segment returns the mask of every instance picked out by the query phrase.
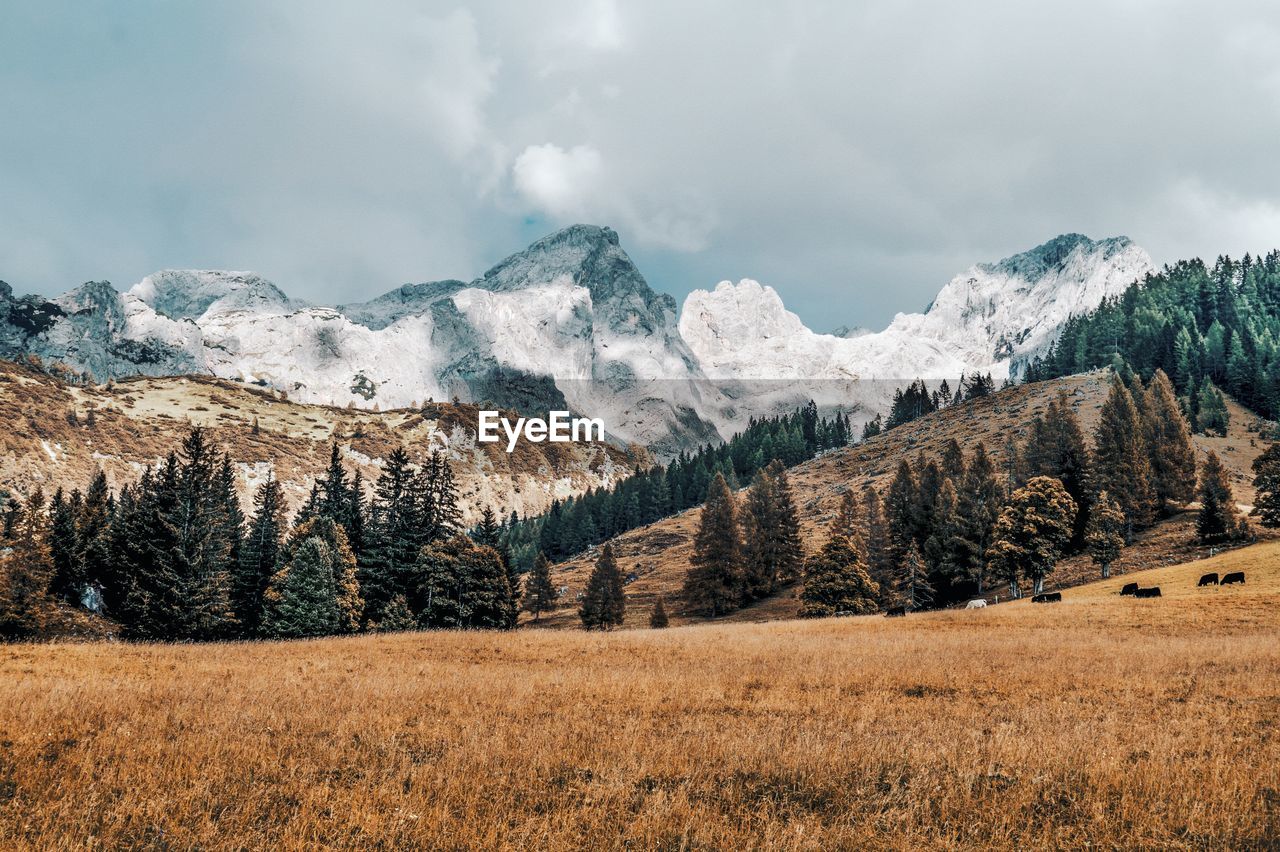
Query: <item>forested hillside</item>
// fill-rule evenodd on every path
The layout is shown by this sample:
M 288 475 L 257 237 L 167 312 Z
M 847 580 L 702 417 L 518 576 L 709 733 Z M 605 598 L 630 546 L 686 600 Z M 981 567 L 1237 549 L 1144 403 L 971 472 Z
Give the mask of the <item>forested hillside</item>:
M 1195 427 L 1217 428 L 1217 423 L 1199 424 L 1203 408 L 1210 407 L 1209 418 L 1217 417 L 1212 385 L 1221 389 L 1252 410 L 1272 420 L 1280 413 L 1280 250 L 1261 257 L 1236 260 L 1221 256 L 1211 267 L 1198 259 L 1176 263 L 1136 284 L 1118 298 L 1109 299 L 1091 313 L 1069 319 L 1051 351 L 1029 364 L 1027 382 L 1074 374 L 1112 364 L 1118 357 L 1146 379 L 1161 368 L 1172 380 Z

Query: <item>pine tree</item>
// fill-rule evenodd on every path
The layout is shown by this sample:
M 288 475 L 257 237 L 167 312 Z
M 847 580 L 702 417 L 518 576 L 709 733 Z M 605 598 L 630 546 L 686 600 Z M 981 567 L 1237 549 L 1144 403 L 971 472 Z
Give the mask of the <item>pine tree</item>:
M 867 521 L 863 514 L 863 507 L 853 494 L 852 490 L 847 490 L 843 495 L 831 524 L 832 534 L 839 534 L 849 539 L 864 566 L 868 566 Z
M 649 623 L 651 628 L 656 629 L 660 629 L 668 627 L 669 621 L 662 598 L 658 597 L 651 612 Z
M 1012 596 L 1019 597 L 1018 582 L 1024 577 L 1032 581 L 1034 594 L 1042 593 L 1044 579 L 1054 568 L 1062 550 L 1070 539 L 1076 505 L 1058 479 L 1040 476 L 1030 479 L 1025 486 L 1015 491 L 1008 506 L 1002 511 L 994 531 L 994 540 L 988 555 L 992 570 L 1009 584 Z
M 550 564 L 545 554 L 539 551 L 535 559 L 534 565 L 526 579 L 523 600 L 523 609 L 533 615 L 534 623 L 538 621 L 542 612 L 552 610 L 559 593 L 553 584 L 550 569 Z
M 1168 512 L 1171 503 L 1183 504 L 1190 500 L 1194 491 L 1195 473 L 1195 456 L 1189 427 L 1181 412 L 1170 380 L 1162 370 L 1157 369 L 1147 387 L 1143 408 L 1143 424 L 1156 498 L 1164 512 Z
M 263 596 L 271 579 L 280 567 L 280 557 L 285 524 L 283 490 L 271 471 L 266 480 L 257 490 L 254 497 L 254 514 L 240 552 L 239 562 L 232 579 L 232 605 L 244 636 L 257 635 L 261 621 Z
M 1212 384 L 1206 375 L 1197 394 L 1196 418 L 1199 429 L 1205 435 L 1214 434 L 1224 437 L 1228 434 L 1229 414 L 1223 395 Z
M 1110 578 L 1110 566 L 1119 556 L 1124 543 L 1124 515 L 1118 504 L 1104 491 L 1099 494 L 1091 510 L 1085 540 L 1092 561 L 1100 567 L 1102 579 Z
M 86 595 L 100 604 L 102 586 L 109 571 L 108 563 L 111 557 L 109 546 L 109 536 L 115 508 L 104 471 L 98 469 L 92 479 L 76 522 L 78 557 L 82 563 L 84 580 L 92 593 Z
M 819 553 L 805 561 L 805 584 L 800 596 L 802 602 L 801 617 L 822 617 L 847 614 L 868 614 L 876 611 L 879 588 L 869 577 L 854 545 L 837 518 L 830 531 L 828 539 Z
M 77 602 L 85 582 L 84 565 L 80 558 L 76 519 L 77 509 L 64 496 L 62 489 L 58 488 L 55 492 L 49 506 L 50 527 L 47 542 L 53 567 L 51 591 L 65 601 Z
M 723 476 L 717 473 L 711 484 L 707 498 L 702 508 L 699 526 L 695 536 L 691 568 L 686 577 L 683 592 L 692 611 L 715 617 L 727 613 L 738 605 L 741 585 L 741 560 L 742 546 L 739 536 L 736 501 Z
M 1099 491 L 1105 490 L 1120 506 L 1126 517 L 1125 541 L 1131 541 L 1133 529 L 1147 526 L 1152 520 L 1157 499 L 1152 484 L 1152 474 L 1145 440 L 1137 409 L 1129 392 L 1118 375 L 1113 375 L 1110 393 L 1102 408 L 1101 419 L 1095 433 L 1094 483 Z
M 1254 512 L 1263 527 L 1271 528 L 1280 527 L 1280 443 L 1273 443 L 1251 463 L 1254 474 L 1253 484 L 1256 491 Z
M 1210 451 L 1201 467 L 1198 497 L 1201 505 L 1197 517 L 1197 535 L 1200 542 L 1206 544 L 1222 543 L 1241 536 L 1242 524 L 1226 474 L 1216 453 Z
M 614 556 L 612 545 L 607 542 L 603 547 L 588 581 L 579 615 L 584 628 L 605 630 L 622 625 L 625 611 L 623 576 Z

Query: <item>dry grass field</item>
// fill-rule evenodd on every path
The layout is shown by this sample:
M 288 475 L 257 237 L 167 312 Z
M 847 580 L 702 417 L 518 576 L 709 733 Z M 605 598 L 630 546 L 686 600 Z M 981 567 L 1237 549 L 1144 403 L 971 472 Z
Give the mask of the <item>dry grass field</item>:
M 1208 560 L 1129 576 L 1164 587 L 1165 598 L 1140 601 L 1117 597 L 1118 579 L 1069 589 L 1060 605 L 1015 604 L 907 617 L 689 626 L 660 631 L 401 634 L 308 642 L 196 646 L 60 645 L 0 646 L 0 848 L 637 848 L 1275 848 L 1280 842 L 1280 543 L 1265 543 Z M 1244 587 L 1195 589 L 1201 572 L 1246 570 Z

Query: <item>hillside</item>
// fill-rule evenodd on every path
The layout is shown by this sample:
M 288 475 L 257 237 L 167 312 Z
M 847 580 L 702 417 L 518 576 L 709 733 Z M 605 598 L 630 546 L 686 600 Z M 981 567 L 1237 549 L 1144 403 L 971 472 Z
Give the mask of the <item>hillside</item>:
M 623 452 L 609 444 L 519 443 L 511 455 L 501 446 L 474 442 L 477 405 L 440 403 L 382 412 L 302 404 L 286 400 L 282 394 L 256 386 L 204 376 L 164 378 L 139 377 L 96 386 L 70 385 L 12 362 L 0 361 L 0 488 L 26 493 L 35 486 L 84 488 L 100 466 L 114 488 L 136 480 L 144 466 L 155 463 L 179 444 L 191 425 L 209 427 L 216 443 L 228 450 L 237 463 L 238 483 L 246 507 L 258 482 L 273 468 L 292 510 L 302 503 L 329 459 L 330 441 L 338 441 L 349 470 L 360 471 L 368 485 L 376 479 L 383 459 L 394 448 L 403 446 L 417 464 L 434 448 L 446 448 L 455 473 L 466 518 L 472 520 L 483 505 L 523 515 L 545 511 L 553 499 L 571 496 L 629 475 L 636 463 L 648 463 L 643 449 Z
M 619 631 L 606 634 L 556 631 L 411 633 L 289 642 L 158 645 L 102 643 L 5 646 L 0 658 L 0 846 L 7 848 L 635 848 L 1108 848 L 1273 848 L 1280 839 L 1280 754 L 1275 687 L 1280 678 L 1280 544 L 1267 542 L 1196 564 L 1153 570 L 1140 579 L 1165 589 L 1160 600 L 1120 598 L 1114 580 L 1069 590 L 1060 605 L 1003 604 L 976 611 Z M 1193 581 L 1205 570 L 1246 570 L 1245 586 L 1197 589 Z
M 992 395 L 935 412 L 852 447 L 833 451 L 789 471 L 808 549 L 816 548 L 843 494 L 852 487 L 857 493 L 869 482 L 884 490 L 900 459 L 914 460 L 919 451 L 935 457 L 953 437 L 968 453 L 981 441 L 997 466 L 1003 463 L 1008 436 L 1024 441 L 1027 423 L 1064 391 L 1088 436 L 1095 429 L 1108 387 L 1108 372 L 1097 371 L 1076 376 L 1008 388 Z M 687 568 L 700 509 L 696 508 L 615 538 L 613 546 L 624 574 L 636 575 L 627 588 L 627 625 L 643 626 L 654 600 L 661 595 L 676 624 L 697 619 L 681 612 L 680 591 Z M 1264 448 L 1257 436 L 1259 418 L 1229 400 L 1230 424 L 1227 437 L 1194 436 L 1201 457 L 1212 449 L 1222 460 L 1238 503 L 1247 512 L 1253 501 L 1251 462 Z M 1193 518 L 1184 512 L 1143 533 L 1113 568 L 1118 574 L 1145 565 L 1187 561 L 1208 551 L 1191 543 Z M 586 584 L 597 550 L 557 566 L 556 585 L 569 588 L 560 608 L 540 620 L 549 626 L 577 627 L 574 597 Z M 794 617 L 799 609 L 794 587 L 729 615 L 724 621 L 763 620 Z M 1050 585 L 1078 582 L 1095 576 L 1096 569 L 1082 556 L 1065 560 Z

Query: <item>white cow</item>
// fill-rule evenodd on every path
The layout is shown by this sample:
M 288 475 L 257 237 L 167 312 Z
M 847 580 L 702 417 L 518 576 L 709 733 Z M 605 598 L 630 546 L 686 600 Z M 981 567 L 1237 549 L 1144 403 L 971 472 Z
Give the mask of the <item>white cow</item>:
M 977 599 L 971 600 L 966 604 L 966 609 L 972 609 L 985 608 L 987 604 L 985 599 Z

